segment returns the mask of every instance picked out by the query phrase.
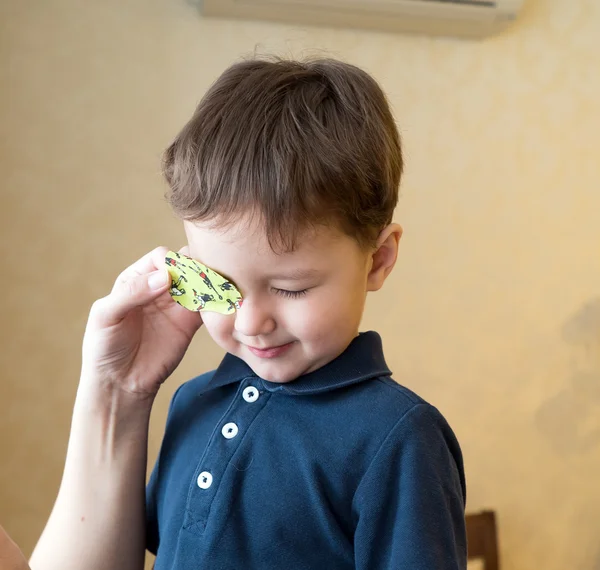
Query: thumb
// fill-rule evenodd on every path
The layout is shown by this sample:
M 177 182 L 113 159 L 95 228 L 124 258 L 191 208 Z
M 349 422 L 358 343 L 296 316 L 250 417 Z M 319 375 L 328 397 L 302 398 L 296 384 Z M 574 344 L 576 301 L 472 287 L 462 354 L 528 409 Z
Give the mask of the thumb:
M 96 313 L 102 326 L 110 326 L 118 323 L 134 308 L 148 304 L 166 291 L 171 282 L 171 278 L 166 269 L 160 269 L 148 274 L 132 276 L 118 283 L 110 294 L 95 303 Z
M 2 526 L 0 524 L 0 570 L 31 570 L 26 559 L 17 545 L 10 538 Z

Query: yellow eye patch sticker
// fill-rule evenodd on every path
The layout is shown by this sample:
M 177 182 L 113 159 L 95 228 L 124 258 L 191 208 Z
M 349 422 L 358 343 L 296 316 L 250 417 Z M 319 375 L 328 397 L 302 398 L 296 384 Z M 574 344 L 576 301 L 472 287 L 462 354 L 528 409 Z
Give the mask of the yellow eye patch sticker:
M 192 311 L 211 311 L 223 314 L 232 314 L 242 306 L 242 297 L 235 285 L 213 270 L 186 255 L 170 251 L 166 255 L 165 262 L 172 281 L 169 291 L 172 298 L 180 305 Z

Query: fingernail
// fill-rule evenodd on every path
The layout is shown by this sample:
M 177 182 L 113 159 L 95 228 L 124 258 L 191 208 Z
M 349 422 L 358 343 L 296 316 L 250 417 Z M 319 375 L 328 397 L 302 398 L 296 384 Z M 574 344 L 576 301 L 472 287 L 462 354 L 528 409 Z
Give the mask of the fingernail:
M 151 290 L 156 290 L 160 289 L 166 285 L 168 280 L 168 275 L 166 271 L 161 269 L 151 274 L 148 279 L 148 285 Z

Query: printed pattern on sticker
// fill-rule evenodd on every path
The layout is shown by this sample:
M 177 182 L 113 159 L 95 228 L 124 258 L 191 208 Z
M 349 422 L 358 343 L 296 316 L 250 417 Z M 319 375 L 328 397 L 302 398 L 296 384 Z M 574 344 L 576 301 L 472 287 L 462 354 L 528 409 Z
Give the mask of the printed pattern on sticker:
M 211 311 L 223 314 L 232 314 L 241 307 L 243 299 L 241 294 L 233 283 L 213 270 L 199 262 L 181 253 L 169 251 L 164 259 L 172 281 L 169 291 L 172 298 L 180 305 L 191 311 Z

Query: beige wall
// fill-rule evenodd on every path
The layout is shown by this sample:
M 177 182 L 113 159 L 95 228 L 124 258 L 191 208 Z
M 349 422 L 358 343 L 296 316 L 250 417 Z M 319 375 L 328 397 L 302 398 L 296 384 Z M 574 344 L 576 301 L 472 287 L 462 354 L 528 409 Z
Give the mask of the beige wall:
M 465 452 L 469 486 L 469 509 L 494 508 L 498 511 L 504 570 L 600 569 L 600 176 L 600 4 L 595 0 L 532 0 L 519 25 L 503 37 L 479 43 L 268 25 L 203 21 L 184 0 L 135 0 L 80 3 L 73 0 L 0 2 L 0 100 L 3 268 L 1 281 L 0 520 L 29 553 L 50 510 L 60 479 L 80 361 L 80 342 L 89 304 L 107 292 L 120 269 L 157 244 L 179 247 L 184 235 L 163 202 L 158 156 L 213 79 L 228 63 L 255 48 L 302 55 L 319 47 L 374 72 L 391 97 L 405 141 L 407 171 L 396 219 L 406 227 L 398 267 L 383 292 L 371 297 L 363 326 L 381 331 L 395 377 L 438 405 L 453 424 Z M 169 397 L 180 382 L 217 364 L 221 354 L 202 332 L 179 370 L 160 395 L 152 422 L 150 456 L 156 456 Z

